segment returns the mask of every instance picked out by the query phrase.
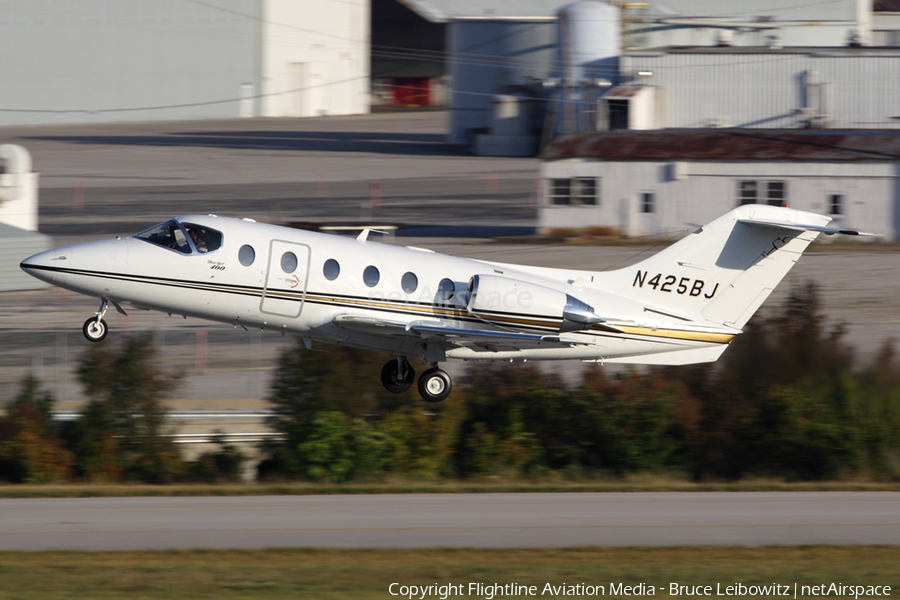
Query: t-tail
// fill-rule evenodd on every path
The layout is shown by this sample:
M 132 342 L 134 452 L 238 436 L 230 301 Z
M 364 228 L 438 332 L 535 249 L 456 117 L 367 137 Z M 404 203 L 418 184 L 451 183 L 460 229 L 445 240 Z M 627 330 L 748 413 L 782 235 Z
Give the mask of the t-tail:
M 675 244 L 646 260 L 627 268 L 605 273 L 610 291 L 643 303 L 648 313 L 660 313 L 665 318 L 700 324 L 717 325 L 740 330 L 799 259 L 806 248 L 820 234 L 872 235 L 851 230 L 830 228 L 826 226 L 831 219 L 826 216 L 786 208 L 763 205 L 743 205 L 701 227 Z

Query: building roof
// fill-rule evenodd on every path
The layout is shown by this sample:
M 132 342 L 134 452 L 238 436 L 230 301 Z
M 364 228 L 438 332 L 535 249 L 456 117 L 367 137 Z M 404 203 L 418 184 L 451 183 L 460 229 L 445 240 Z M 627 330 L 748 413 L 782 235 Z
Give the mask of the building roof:
M 443 23 L 454 19 L 467 18 L 554 18 L 558 10 L 563 7 L 572 4 L 575 0 L 397 0 L 431 22 Z
M 873 12 L 900 12 L 900 0 L 874 0 Z
M 605 160 L 796 160 L 819 161 L 900 161 L 900 132 L 886 131 L 791 130 L 733 129 L 671 129 L 667 130 L 637 131 L 629 130 L 564 136 L 552 144 L 541 154 L 541 158 L 552 160 L 575 158 L 589 158 Z

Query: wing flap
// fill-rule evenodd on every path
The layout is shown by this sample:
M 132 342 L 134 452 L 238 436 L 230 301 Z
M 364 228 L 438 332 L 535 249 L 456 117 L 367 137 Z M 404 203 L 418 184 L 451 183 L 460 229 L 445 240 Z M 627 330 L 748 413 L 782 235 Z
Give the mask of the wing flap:
M 350 315 L 338 315 L 331 320 L 337 326 L 369 334 L 386 335 L 400 335 L 413 336 L 424 339 L 440 338 L 444 341 L 458 346 L 481 345 L 485 344 L 523 347 L 549 344 L 566 346 L 585 345 L 577 340 L 564 338 L 557 335 L 544 335 L 510 331 L 460 327 L 451 327 L 439 321 L 423 321 L 403 322 Z

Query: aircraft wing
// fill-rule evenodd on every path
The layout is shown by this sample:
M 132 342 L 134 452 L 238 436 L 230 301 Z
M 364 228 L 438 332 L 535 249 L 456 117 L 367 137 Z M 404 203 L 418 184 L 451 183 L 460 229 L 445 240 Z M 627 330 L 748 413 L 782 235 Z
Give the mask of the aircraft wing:
M 411 336 L 427 340 L 438 338 L 448 343 L 460 346 L 497 346 L 518 348 L 543 345 L 553 345 L 570 346 L 585 345 L 581 341 L 556 335 L 543 335 L 511 331 L 458 327 L 451 327 L 439 321 L 424 321 L 402 322 L 349 315 L 337 315 L 332 322 L 337 326 L 369 334 Z

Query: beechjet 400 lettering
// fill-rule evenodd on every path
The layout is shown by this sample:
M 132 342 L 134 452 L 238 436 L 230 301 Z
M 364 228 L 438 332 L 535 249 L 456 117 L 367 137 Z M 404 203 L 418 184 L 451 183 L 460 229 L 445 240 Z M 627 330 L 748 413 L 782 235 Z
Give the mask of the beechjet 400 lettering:
M 826 227 L 829 217 L 778 207 L 748 204 L 733 210 L 644 261 L 624 269 L 602 272 L 522 266 L 447 256 L 426 250 L 369 242 L 365 230 L 355 239 L 264 224 L 245 219 L 193 215 L 175 218 L 127 238 L 78 244 L 40 253 L 20 263 L 26 272 L 53 285 L 101 299 L 99 310 L 84 323 L 83 331 L 88 340 L 99 343 L 108 333 L 104 313 L 111 305 L 124 314 L 126 307 L 152 310 L 304 336 L 308 348 L 313 341 L 385 352 L 394 356 L 381 371 L 382 384 L 392 392 L 404 392 L 416 381 L 407 357 L 421 357 L 432 366 L 418 379 L 418 390 L 426 401 L 439 402 L 449 394 L 452 380 L 438 365 L 447 360 L 579 360 L 615 363 L 674 365 L 716 361 L 817 235 L 860 232 Z

